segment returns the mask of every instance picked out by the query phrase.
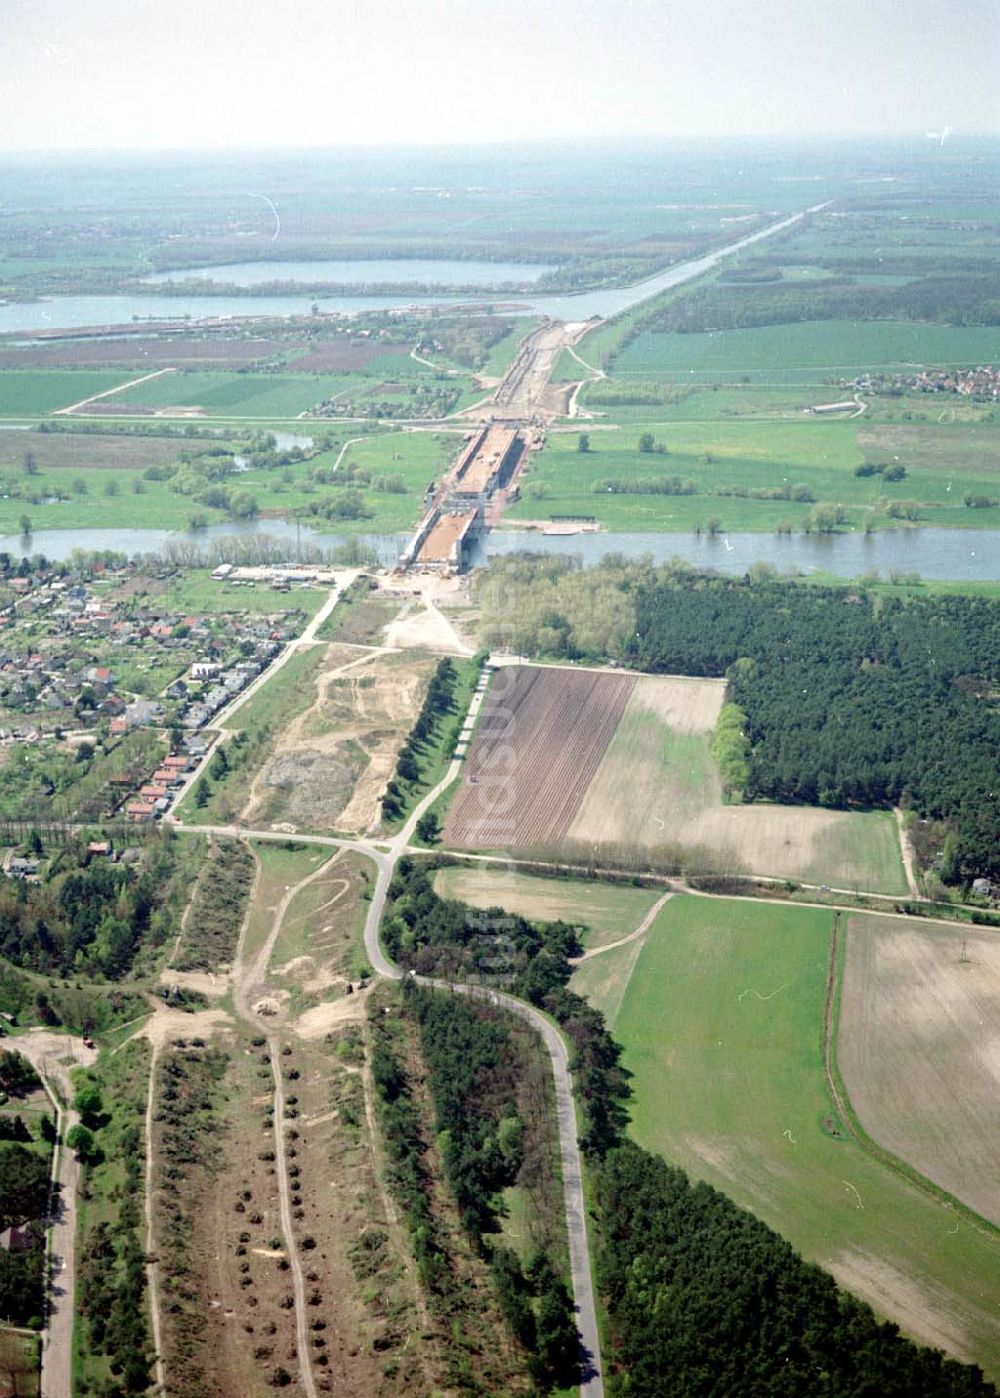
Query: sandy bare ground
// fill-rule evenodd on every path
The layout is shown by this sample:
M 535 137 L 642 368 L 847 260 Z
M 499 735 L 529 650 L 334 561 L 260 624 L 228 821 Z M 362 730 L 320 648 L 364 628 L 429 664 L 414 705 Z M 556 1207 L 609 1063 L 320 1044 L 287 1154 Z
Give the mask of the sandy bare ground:
M 332 829 L 365 832 L 378 821 L 380 796 L 395 767 L 396 755 L 418 712 L 433 663 L 429 656 L 414 656 L 374 650 L 359 655 L 353 647 L 331 647 L 336 662 L 318 675 L 314 703 L 291 723 L 255 779 L 241 820 L 247 824 L 266 824 L 293 832 L 299 829 Z
M 368 991 L 357 991 L 351 995 L 307 1009 L 291 1026 L 297 1035 L 306 1040 L 321 1040 L 327 1033 L 351 1023 L 361 1023 L 364 1018 Z
M 398 649 L 415 649 L 457 655 L 468 655 L 473 652 L 461 639 L 451 622 L 431 600 L 424 598 L 422 607 L 416 604 L 407 604 L 386 630 L 386 646 Z
M 230 979 L 228 975 L 199 971 L 178 971 L 167 968 L 160 973 L 160 983 L 171 988 L 176 987 L 180 989 L 193 991 L 211 998 L 217 998 L 226 995 L 230 985 Z
M 181 1040 L 189 1041 L 194 1037 L 209 1038 L 218 1029 L 232 1026 L 233 1021 L 226 1011 L 216 1008 L 190 1013 L 165 1007 L 159 1008 L 147 1019 L 140 1032 L 157 1050 Z
M 839 1067 L 858 1118 L 871 1137 L 992 1222 L 1000 1226 L 1000 937 L 974 928 L 949 930 L 869 916 L 849 918 L 838 1046 Z

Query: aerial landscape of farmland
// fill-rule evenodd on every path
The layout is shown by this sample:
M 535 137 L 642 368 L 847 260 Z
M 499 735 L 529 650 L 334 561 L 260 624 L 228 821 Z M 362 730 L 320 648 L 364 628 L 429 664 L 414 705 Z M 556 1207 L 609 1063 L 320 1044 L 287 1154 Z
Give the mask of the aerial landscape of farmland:
M 906 63 L 875 62 L 899 41 L 871 7 L 846 11 L 807 49 L 798 28 L 730 6 L 726 23 L 685 46 L 696 7 L 498 13 L 487 82 L 481 18 L 447 0 L 431 15 L 219 6 L 140 28 L 101 1 L 52 28 L 12 13 L 0 175 L 0 1398 L 265 1398 L 268 1393 L 553 1398 L 995 1398 L 1000 1377 L 1000 300 L 1000 149 L 987 121 L 988 45 L 969 17 L 922 66 L 916 54 L 941 17 L 911 16 Z M 959 131 L 911 105 L 968 88 L 970 121 Z M 726 106 L 753 66 L 757 122 Z

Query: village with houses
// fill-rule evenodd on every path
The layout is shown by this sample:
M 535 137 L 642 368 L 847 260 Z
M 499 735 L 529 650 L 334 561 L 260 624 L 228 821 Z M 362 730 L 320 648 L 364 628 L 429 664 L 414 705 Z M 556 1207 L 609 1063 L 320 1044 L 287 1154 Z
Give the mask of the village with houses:
M 164 586 L 178 570 L 163 568 L 153 575 L 135 565 L 86 562 L 75 565 L 21 562 L 0 584 L 0 751 L 4 750 L 5 792 L 0 801 L 0 820 L 15 810 L 41 821 L 54 819 L 152 821 L 165 814 L 188 774 L 207 753 L 214 737 L 209 727 L 213 718 L 253 682 L 301 629 L 304 614 L 292 605 L 275 612 L 255 610 L 240 590 L 255 581 L 217 569 L 212 583 L 233 593 L 233 609 L 199 613 L 160 600 L 147 582 Z M 35 872 L 28 855 L 12 861 L 7 871 L 24 877 Z M 291 589 L 287 571 L 270 580 L 278 593 Z

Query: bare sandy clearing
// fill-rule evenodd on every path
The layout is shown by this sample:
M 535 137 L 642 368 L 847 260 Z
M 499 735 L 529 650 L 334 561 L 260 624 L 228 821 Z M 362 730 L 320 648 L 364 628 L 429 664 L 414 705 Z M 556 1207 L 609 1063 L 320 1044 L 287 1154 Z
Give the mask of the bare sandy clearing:
M 397 618 L 387 626 L 385 641 L 387 646 L 399 649 L 411 648 L 458 655 L 467 655 L 471 650 L 461 639 L 450 621 L 433 603 L 426 600 L 422 606 L 407 604 Z
M 160 973 L 160 983 L 171 988 L 176 987 L 183 990 L 189 990 L 213 998 L 224 996 L 230 988 L 231 980 L 229 975 L 209 972 L 172 970 L 168 968 Z
M 367 657 L 348 647 L 330 646 L 330 658 L 336 662 L 317 675 L 315 701 L 288 728 L 253 783 L 251 798 L 241 817 L 249 824 L 270 824 L 273 828 L 324 829 L 365 832 L 378 820 L 381 794 L 394 768 L 397 753 L 420 708 L 425 686 L 434 662 L 430 655 L 370 653 Z
M 849 918 L 838 1043 L 838 1064 L 859 1120 L 871 1137 L 985 1217 L 1000 1225 L 1000 938 L 974 929 L 931 928 L 868 915 Z
M 358 991 L 353 994 L 312 1008 L 304 1012 L 291 1027 L 302 1038 L 308 1040 L 322 1039 L 327 1033 L 351 1023 L 362 1022 L 366 1013 L 367 991 Z
M 233 1019 L 222 1009 L 212 1009 L 191 1013 L 163 1008 L 156 1011 L 146 1022 L 140 1032 L 158 1049 L 181 1040 L 189 1041 L 194 1037 L 208 1038 L 218 1029 L 228 1029 L 233 1027 Z

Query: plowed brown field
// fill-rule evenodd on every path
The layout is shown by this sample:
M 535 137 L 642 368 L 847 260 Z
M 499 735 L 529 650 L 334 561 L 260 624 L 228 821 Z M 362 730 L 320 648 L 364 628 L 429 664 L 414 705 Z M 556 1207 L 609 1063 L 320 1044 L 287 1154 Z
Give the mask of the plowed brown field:
M 493 849 L 554 843 L 564 837 L 617 726 L 635 685 L 635 676 L 523 666 L 502 667 L 494 676 L 464 768 L 461 786 L 448 816 L 444 842 L 456 847 Z

